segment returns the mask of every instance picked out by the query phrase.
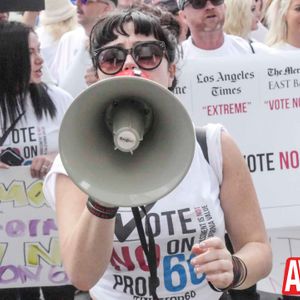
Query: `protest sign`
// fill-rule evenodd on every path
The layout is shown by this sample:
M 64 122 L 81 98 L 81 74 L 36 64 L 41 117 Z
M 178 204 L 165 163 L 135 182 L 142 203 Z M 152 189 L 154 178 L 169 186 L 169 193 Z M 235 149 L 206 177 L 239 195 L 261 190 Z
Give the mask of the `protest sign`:
M 286 259 L 292 256 L 299 256 L 300 250 L 300 184 L 300 135 L 300 53 L 294 52 L 284 52 L 279 54 L 242 56 L 231 58 L 207 58 L 189 61 L 179 67 L 178 76 L 178 83 L 175 92 L 190 113 L 196 126 L 200 126 L 210 123 L 221 123 L 235 139 L 241 150 L 247 163 L 253 179 L 268 232 L 273 252 L 273 269 L 269 276 L 258 283 L 258 289 L 271 293 L 281 294 Z
M 43 184 L 41 180 L 35 179 L 30 176 L 29 167 L 15 167 L 0 170 L 0 244 L 0 288 L 42 286 L 63 285 L 68 284 L 68 279 L 63 269 L 59 249 L 58 233 L 56 224 L 54 211 L 48 206 L 43 194 L 42 189 Z
M 190 113 L 195 124 L 199 126 L 209 123 L 220 123 L 224 125 L 237 142 L 245 158 L 253 178 L 266 224 L 267 229 L 300 226 L 300 184 L 300 141 L 299 137 L 300 127 L 300 54 L 292 52 L 279 54 L 242 56 L 233 58 L 210 58 L 188 61 L 179 68 L 178 85 L 175 92 Z

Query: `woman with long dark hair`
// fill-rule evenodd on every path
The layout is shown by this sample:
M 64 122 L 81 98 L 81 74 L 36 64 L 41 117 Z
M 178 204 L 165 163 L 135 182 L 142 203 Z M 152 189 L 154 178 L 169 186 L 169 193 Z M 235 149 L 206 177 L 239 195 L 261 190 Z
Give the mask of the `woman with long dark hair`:
M 31 177 L 43 179 L 49 170 L 58 151 L 58 133 L 63 116 L 72 101 L 72 97 L 61 89 L 54 86 L 48 86 L 41 81 L 43 60 L 40 54 L 38 37 L 32 29 L 19 22 L 0 22 L 0 146 L 0 170 L 7 169 L 11 166 L 30 166 Z M 0 289 L 0 299 L 11 300 L 31 300 L 40 299 L 39 288 L 29 288 L 15 289 Z M 75 290 L 72 286 L 70 298 L 65 293 L 66 298 L 44 298 L 46 299 L 73 299 Z

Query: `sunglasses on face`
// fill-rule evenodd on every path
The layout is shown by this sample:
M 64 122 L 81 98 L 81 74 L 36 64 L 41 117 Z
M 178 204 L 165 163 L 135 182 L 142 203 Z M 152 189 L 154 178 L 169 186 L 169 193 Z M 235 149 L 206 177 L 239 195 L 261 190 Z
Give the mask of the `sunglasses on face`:
M 189 4 L 195 9 L 201 9 L 205 7 L 208 1 L 210 1 L 212 5 L 217 6 L 218 6 L 224 3 L 224 0 L 187 0 L 189 1 L 185 1 L 183 7 L 184 7 Z
M 97 62 L 97 65 L 101 72 L 108 75 L 112 75 L 116 74 L 122 70 L 128 54 L 130 54 L 137 65 L 140 69 L 145 70 L 152 70 L 158 67 L 162 61 L 163 57 L 166 53 L 166 47 L 164 41 L 150 41 L 148 42 L 141 42 L 136 44 L 130 49 L 125 49 L 119 46 L 112 46 L 101 48 L 95 51 L 95 58 Z

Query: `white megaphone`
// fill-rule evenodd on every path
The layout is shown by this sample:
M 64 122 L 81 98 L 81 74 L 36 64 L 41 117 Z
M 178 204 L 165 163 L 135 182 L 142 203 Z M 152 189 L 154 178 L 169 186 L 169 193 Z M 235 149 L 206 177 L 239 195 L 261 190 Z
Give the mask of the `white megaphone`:
M 148 204 L 156 201 L 172 191 L 182 180 L 188 171 L 194 156 L 195 144 L 195 135 L 193 123 L 184 107 L 170 91 L 155 82 L 139 77 L 123 76 L 102 80 L 89 87 L 76 98 L 66 113 L 61 126 L 59 138 L 60 155 L 64 166 L 68 174 L 77 186 L 96 201 L 98 200 L 111 206 L 133 207 Z

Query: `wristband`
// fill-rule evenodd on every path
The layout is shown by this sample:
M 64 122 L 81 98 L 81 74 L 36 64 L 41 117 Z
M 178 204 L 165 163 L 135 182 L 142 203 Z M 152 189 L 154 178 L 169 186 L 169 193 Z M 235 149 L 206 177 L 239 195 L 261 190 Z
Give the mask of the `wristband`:
M 102 219 L 111 219 L 115 217 L 117 213 L 118 209 L 118 207 L 106 207 L 98 203 L 90 197 L 89 197 L 86 204 L 88 209 L 90 213 Z
M 243 260 L 236 256 L 232 255 L 233 271 L 233 280 L 231 284 L 228 287 L 224 288 L 219 288 L 215 287 L 212 283 L 208 281 L 209 286 L 215 291 L 220 292 L 225 292 L 231 289 L 237 288 L 238 287 L 244 283 L 247 277 L 247 268 Z

